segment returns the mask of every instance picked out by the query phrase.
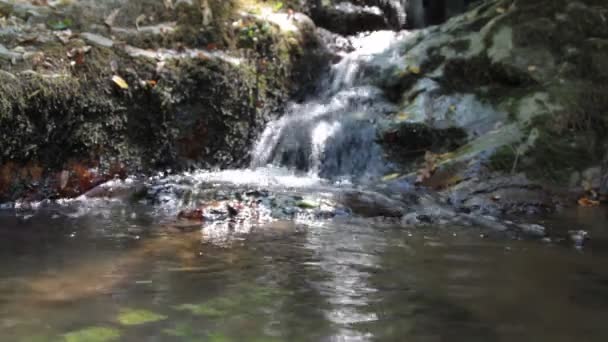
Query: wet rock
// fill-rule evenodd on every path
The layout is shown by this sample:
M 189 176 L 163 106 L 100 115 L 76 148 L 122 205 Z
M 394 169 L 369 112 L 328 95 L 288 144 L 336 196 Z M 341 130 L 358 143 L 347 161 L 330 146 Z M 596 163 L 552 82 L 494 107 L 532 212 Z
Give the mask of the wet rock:
M 431 151 L 437 153 L 448 151 L 460 147 L 466 140 L 466 134 L 463 130 L 456 128 L 436 129 L 424 124 L 416 123 L 402 123 L 404 124 L 395 125 L 381 133 L 381 137 L 380 141 L 396 160 L 405 160 L 412 159 L 423 154 L 427 151 Z
M 419 216 L 418 213 L 414 212 L 413 212 L 403 215 L 403 217 L 401 219 L 401 224 L 406 225 L 418 225 L 422 222 L 421 221 L 418 216 Z
M 84 193 L 81 197 L 81 199 L 88 198 L 99 198 L 112 199 L 129 200 L 135 198 L 139 194 L 146 190 L 144 183 L 139 180 L 133 178 L 129 178 L 124 180 L 116 179 L 103 183 Z
M 87 32 L 83 32 L 78 35 L 90 44 L 101 47 L 109 48 L 113 47 L 114 43 L 113 40 L 97 34 Z
M 601 174 L 600 185 L 599 194 L 603 197 L 605 201 L 608 200 L 608 151 L 606 155 L 604 158 L 601 169 Z
M 493 214 L 495 215 L 509 213 L 536 213 L 549 212 L 554 210 L 556 204 L 552 196 L 539 185 L 529 180 L 525 177 L 521 175 L 511 176 L 504 176 L 493 174 L 480 179 L 472 179 L 464 181 L 446 190 L 450 203 L 461 210 Z
M 509 230 L 508 226 L 500 222 L 496 217 L 487 215 L 465 214 L 460 216 L 468 220 L 475 226 L 476 226 L 492 230 L 498 232 L 506 232 Z
M 546 229 L 544 226 L 537 224 L 521 224 L 517 226 L 521 229 L 521 232 L 526 236 L 532 237 L 535 238 L 542 238 L 546 236 Z
M 3 59 L 11 62 L 15 61 L 20 60 L 23 58 L 23 54 L 9 50 L 1 44 L 0 45 L 0 59 Z
M 386 20 L 383 13 L 378 7 L 362 6 L 355 5 L 349 2 L 341 2 L 337 4 L 318 8 L 312 11 L 312 18 L 317 25 L 333 32 L 343 35 L 352 35 L 360 32 L 369 31 L 373 31 L 390 28 Z
M 404 42 L 401 54 L 403 61 L 395 72 L 384 78 L 383 86 L 390 98 L 399 103 L 399 107 L 387 128 L 419 124 L 432 128 L 458 127 L 467 133 L 462 146 L 454 148 L 441 167 L 451 163 L 468 163 L 502 173 L 524 172 L 528 177 L 556 187 L 567 182 L 573 171 L 581 172 L 596 165 L 604 155 L 605 118 L 584 113 L 604 112 L 608 105 L 599 93 L 605 93 L 605 64 L 608 45 L 603 42 L 608 36 L 604 25 L 598 25 L 602 13 L 608 13 L 605 4 L 585 1 L 574 3 L 563 1 L 536 0 L 509 6 L 499 0 L 488 0 L 463 15 L 454 18 L 442 25 L 420 31 L 415 38 Z M 511 198 L 516 202 L 525 203 L 524 196 L 529 196 L 542 207 L 550 203 L 529 188 L 524 191 L 518 190 L 498 191 L 493 198 Z M 468 207 L 497 207 L 484 199 L 477 203 L 471 202 Z M 535 206 L 521 205 L 520 210 L 527 211 Z M 585 141 L 593 141 L 591 150 Z M 585 126 L 584 122 L 602 123 Z M 472 173 L 464 170 L 459 176 Z M 477 181 L 483 182 L 487 178 L 479 177 Z M 549 34 L 555 39 L 544 40 Z
M 345 37 L 327 30 L 323 28 L 318 28 L 317 33 L 322 41 L 324 46 L 331 52 L 334 57 L 333 61 L 336 62 L 340 59 L 343 54 L 348 53 L 354 51 L 353 45 L 351 41 Z
M 572 231 L 568 231 L 568 236 L 570 240 L 574 245 L 577 248 L 583 248 L 586 242 L 591 238 L 588 232 L 584 230 L 570 230 Z
M 582 177 L 581 184 L 583 189 L 586 190 L 599 189 L 601 184 L 601 171 L 602 173 L 601 167 L 592 167 L 585 170 L 581 173 L 581 179 Z
M 378 193 L 366 191 L 347 191 L 340 193 L 337 197 L 337 201 L 351 210 L 355 215 L 359 215 L 365 217 L 402 217 L 404 213 L 404 203 L 390 198 L 384 195 Z

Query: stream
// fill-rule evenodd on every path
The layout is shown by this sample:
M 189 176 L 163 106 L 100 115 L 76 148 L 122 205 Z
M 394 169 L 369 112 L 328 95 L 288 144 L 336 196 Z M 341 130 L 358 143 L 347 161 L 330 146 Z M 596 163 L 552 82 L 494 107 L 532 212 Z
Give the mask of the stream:
M 551 229 L 550 238 L 534 239 L 498 231 L 463 220 L 432 220 L 423 225 L 408 225 L 398 219 L 388 219 L 394 208 L 367 208 L 367 203 L 405 203 L 397 196 L 413 188 L 406 181 L 396 182 L 388 189 L 378 189 L 373 183 L 393 169 L 375 141 L 377 127 L 394 108 L 375 83 L 399 61 L 401 46 L 411 34 L 382 31 L 352 39 L 354 51 L 346 53 L 320 83 L 320 92 L 303 103 L 293 103 L 285 115 L 270 123 L 252 150 L 252 165 L 248 170 L 200 171 L 175 175 L 161 175 L 124 186 L 129 198 L 102 191 L 75 199 L 0 210 L 0 335 L 2 341 L 91 341 L 552 341 L 607 341 L 608 331 L 605 321 L 608 309 L 608 237 L 606 208 L 567 208 L 552 216 L 528 218 Z M 591 243 L 575 244 L 557 237 L 581 230 L 592 236 Z M 374 200 L 352 203 L 353 194 L 363 193 Z M 428 209 L 428 205 L 417 203 L 409 212 Z
M 87 214 L 76 218 L 40 213 L 26 221 L 8 214 L 0 216 L 0 330 L 3 341 L 363 341 L 367 340 L 456 341 L 605 341 L 608 335 L 604 320 L 608 303 L 608 235 L 602 222 L 608 217 L 607 211 L 584 209 L 566 212 L 545 222 L 562 229 L 584 225 L 594 237 L 593 245 L 581 250 L 564 245 L 488 236 L 483 228 L 449 226 L 406 229 L 389 224 L 354 218 L 313 223 L 275 222 L 260 226 L 255 233 L 233 237 L 229 247 L 197 229 L 187 232 L 154 222 L 143 207 L 107 206 L 103 213 Z

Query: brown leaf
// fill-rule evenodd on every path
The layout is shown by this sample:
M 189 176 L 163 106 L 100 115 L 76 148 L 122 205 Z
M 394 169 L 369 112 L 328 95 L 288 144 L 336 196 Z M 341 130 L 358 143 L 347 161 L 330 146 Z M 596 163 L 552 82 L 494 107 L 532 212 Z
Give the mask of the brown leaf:
M 578 205 L 582 207 L 596 207 L 600 205 L 600 202 L 596 200 L 593 200 L 586 197 L 583 197 L 578 200 Z

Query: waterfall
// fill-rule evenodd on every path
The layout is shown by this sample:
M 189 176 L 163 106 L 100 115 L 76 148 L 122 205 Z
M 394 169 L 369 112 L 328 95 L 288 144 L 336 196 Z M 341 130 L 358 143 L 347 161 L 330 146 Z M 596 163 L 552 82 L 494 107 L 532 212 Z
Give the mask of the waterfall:
M 286 114 L 268 124 L 252 151 L 252 167 L 257 168 L 271 164 L 307 172 L 312 175 L 330 179 L 350 177 L 357 178 L 376 175 L 386 172 L 388 165 L 382 154 L 382 150 L 376 142 L 376 126 L 387 115 L 396 112 L 395 105 L 386 100 L 381 89 L 377 87 L 377 81 L 387 72 L 392 72 L 400 60 L 399 47 L 410 34 L 406 31 L 399 32 L 387 31 L 378 31 L 373 33 L 350 38 L 355 50 L 344 55 L 340 62 L 332 66 L 331 71 L 321 79 L 320 91 L 303 103 L 293 103 L 289 105 Z

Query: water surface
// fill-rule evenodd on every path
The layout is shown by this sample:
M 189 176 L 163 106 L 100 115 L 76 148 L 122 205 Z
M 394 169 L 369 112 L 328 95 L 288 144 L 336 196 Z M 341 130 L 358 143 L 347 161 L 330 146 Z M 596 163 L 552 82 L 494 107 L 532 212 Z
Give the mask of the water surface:
M 566 242 L 547 243 L 496 236 L 480 228 L 451 226 L 416 228 L 397 227 L 370 220 L 350 219 L 306 223 L 276 222 L 255 228 L 249 235 L 234 234 L 217 243 L 216 236 L 195 226 L 185 227 L 157 221 L 146 214 L 146 209 L 121 205 L 75 217 L 42 211 L 27 219 L 5 212 L 0 215 L 0 331 L 3 341 L 368 341 L 606 341 L 608 337 L 608 242 L 605 226 L 607 211 L 582 209 L 567 211 L 544 223 L 555 230 L 588 229 L 594 239 L 581 250 Z

